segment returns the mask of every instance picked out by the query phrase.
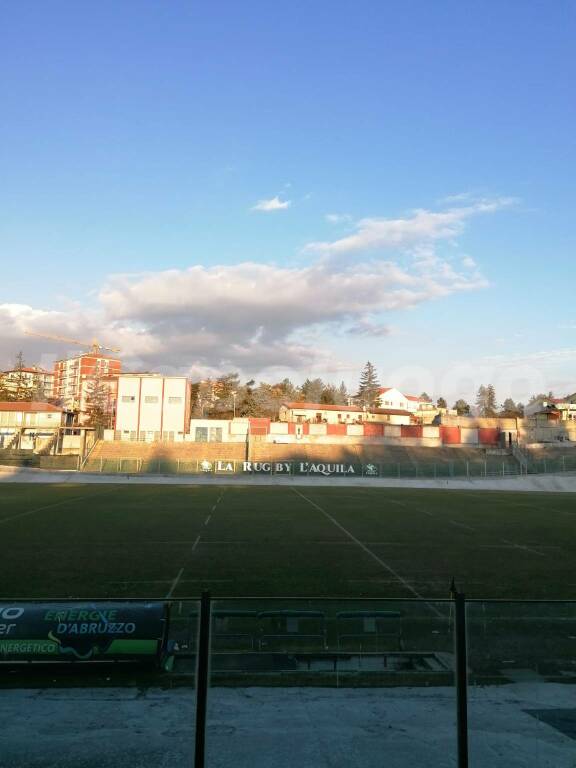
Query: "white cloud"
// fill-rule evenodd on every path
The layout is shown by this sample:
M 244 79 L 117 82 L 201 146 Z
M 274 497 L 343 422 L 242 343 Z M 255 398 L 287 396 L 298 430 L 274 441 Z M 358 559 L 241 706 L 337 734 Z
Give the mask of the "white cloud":
M 462 232 L 466 220 L 477 214 L 493 212 L 514 202 L 511 198 L 498 198 L 477 201 L 470 205 L 455 207 L 445 211 L 416 210 L 409 217 L 396 219 L 376 218 L 364 218 L 357 222 L 356 231 L 352 234 L 331 242 L 311 242 L 304 248 L 308 251 L 334 255 L 361 252 L 405 248 L 421 243 L 432 242 L 438 240 L 452 240 Z
M 334 224 L 338 224 L 347 222 L 351 221 L 352 217 L 348 214 L 329 213 L 325 215 L 325 220 L 329 223 Z
M 263 199 L 259 201 L 250 210 L 264 212 L 269 212 L 288 209 L 291 204 L 291 200 L 281 200 L 278 195 L 270 199 Z
M 361 318 L 347 329 L 347 335 L 365 337 L 382 337 L 390 335 L 391 331 L 389 326 L 381 323 L 376 322 L 368 318 Z
M 472 269 L 476 268 L 476 263 L 474 259 L 470 256 L 466 256 L 462 258 L 462 264 L 465 268 Z
M 98 306 L 89 312 L 78 306 L 67 312 L 46 312 L 23 306 L 15 313 L 10 305 L 0 305 L 0 336 L 14 349 L 30 345 L 23 335 L 24 328 L 90 339 L 95 334 L 103 343 L 120 347 L 132 365 L 186 369 L 193 365 L 222 369 L 234 367 L 253 372 L 280 366 L 294 370 L 305 369 L 331 357 L 330 349 L 318 353 L 319 345 L 307 343 L 306 336 L 311 329 L 332 327 L 359 336 L 383 336 L 388 331 L 378 318 L 381 313 L 406 309 L 457 292 L 477 289 L 484 284 L 481 278 L 465 276 L 440 259 L 433 270 L 423 270 L 415 263 L 405 267 L 393 261 L 367 262 L 362 269 L 335 268 L 321 260 L 308 266 L 294 268 L 248 262 L 230 266 L 194 266 L 184 270 L 172 270 L 136 275 L 111 276 L 99 294 Z M 33 348 L 55 348 L 48 341 Z
M 211 266 L 196 264 L 187 268 L 126 275 L 111 275 L 96 294 L 95 303 L 90 309 L 74 303 L 62 311 L 47 311 L 24 305 L 0 304 L 0 355 L 6 363 L 21 346 L 30 362 L 38 361 L 41 350 L 62 354 L 66 347 L 24 337 L 24 329 L 90 340 L 94 335 L 104 344 L 121 347 L 126 367 L 200 372 L 238 369 L 249 375 L 265 375 L 267 371 L 296 371 L 327 370 L 343 364 L 330 342 L 330 337 L 384 338 L 389 332 L 388 313 L 401 311 L 454 294 L 482 289 L 488 283 L 477 268 L 470 269 L 458 253 L 447 258 L 437 252 L 435 240 L 444 237 L 454 238 L 465 220 L 474 214 L 497 209 L 506 203 L 485 201 L 474 205 L 439 213 L 420 211 L 405 219 L 363 219 L 353 236 L 309 249 L 320 254 L 305 266 L 281 266 L 247 261 L 239 264 Z M 362 252 L 362 262 L 340 258 L 338 254 L 358 250 L 376 242 L 386 246 L 387 253 Z

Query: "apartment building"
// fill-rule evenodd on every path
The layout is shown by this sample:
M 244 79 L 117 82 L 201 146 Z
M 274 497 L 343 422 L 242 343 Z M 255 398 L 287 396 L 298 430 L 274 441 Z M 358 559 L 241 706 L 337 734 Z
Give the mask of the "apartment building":
M 36 397 L 40 396 L 44 399 L 52 399 L 54 390 L 54 373 L 37 366 L 19 368 L 8 370 L 0 374 L 0 382 L 6 391 L 11 394 L 16 394 L 19 390 L 23 390 L 27 393 L 33 393 Z
M 86 409 L 86 402 L 89 389 L 89 383 L 97 376 L 110 386 L 110 398 L 114 398 L 115 379 L 121 372 L 121 360 L 98 353 L 84 353 L 77 356 L 56 362 L 54 368 L 54 380 L 53 393 L 55 397 L 65 410 L 76 411 L 80 412 L 79 420 L 82 424 L 82 414 Z

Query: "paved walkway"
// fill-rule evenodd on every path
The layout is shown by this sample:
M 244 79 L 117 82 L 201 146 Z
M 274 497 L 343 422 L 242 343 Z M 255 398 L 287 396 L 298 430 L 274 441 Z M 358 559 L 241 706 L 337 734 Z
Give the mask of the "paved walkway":
M 452 768 L 456 765 L 455 712 L 453 688 L 330 689 L 298 688 L 218 688 L 210 690 L 206 768 L 395 768 Z M 31 690 L 0 690 L 0 753 L 2 768 L 191 768 L 193 762 L 194 691 L 180 688 L 174 690 L 113 688 L 109 689 Z M 570 732 L 576 725 L 573 686 L 530 683 L 475 689 L 470 694 L 470 764 L 476 768 L 576 768 L 576 742 Z

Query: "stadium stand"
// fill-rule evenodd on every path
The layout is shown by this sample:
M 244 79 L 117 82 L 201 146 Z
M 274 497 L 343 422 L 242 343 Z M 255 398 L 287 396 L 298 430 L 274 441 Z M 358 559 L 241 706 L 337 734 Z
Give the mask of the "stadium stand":
M 196 471 L 198 462 L 219 460 L 242 461 L 246 456 L 246 447 L 244 443 L 199 443 L 195 442 L 167 443 L 124 442 L 120 441 L 109 442 L 98 441 L 82 468 L 88 471 L 158 472 Z
M 536 472 L 540 473 L 570 471 L 576 471 L 576 444 L 565 445 L 559 444 L 532 444 L 523 448 L 524 453 L 528 461 L 528 471 Z
M 439 477 L 519 474 L 520 470 L 518 459 L 504 451 L 467 447 L 437 447 L 433 448 L 395 445 L 355 444 L 338 445 L 317 443 L 279 444 L 254 439 L 248 446 L 244 443 L 208 442 L 156 443 L 134 442 L 98 442 L 83 465 L 85 471 L 107 472 L 199 472 L 201 462 L 241 462 L 247 460 L 254 462 L 293 462 L 335 464 L 377 465 L 381 476 L 404 477 Z
M 259 442 L 251 445 L 250 458 L 254 461 L 296 461 L 322 463 L 376 464 L 380 466 L 382 475 L 391 476 L 456 476 L 468 475 L 481 476 L 487 474 L 519 474 L 519 465 L 517 459 L 506 452 L 492 452 L 482 448 L 460 447 L 456 448 L 444 447 L 433 448 L 392 445 L 371 445 L 287 444 L 283 445 Z

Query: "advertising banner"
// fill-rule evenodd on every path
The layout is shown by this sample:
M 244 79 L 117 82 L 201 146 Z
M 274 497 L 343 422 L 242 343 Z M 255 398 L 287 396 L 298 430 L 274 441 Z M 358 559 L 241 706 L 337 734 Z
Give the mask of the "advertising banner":
M 303 461 L 243 461 L 221 460 L 201 460 L 198 465 L 199 472 L 219 474 L 286 475 L 304 476 L 367 477 L 380 477 L 380 466 L 375 463 L 364 464 Z
M 148 658 L 152 660 L 160 653 L 165 624 L 165 606 L 163 602 L 144 603 L 96 602 L 92 603 L 24 603 L 0 604 L 0 661 L 40 661 L 49 662 L 110 661 L 138 661 Z

